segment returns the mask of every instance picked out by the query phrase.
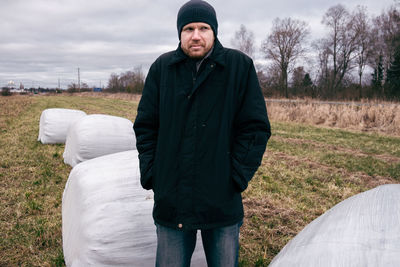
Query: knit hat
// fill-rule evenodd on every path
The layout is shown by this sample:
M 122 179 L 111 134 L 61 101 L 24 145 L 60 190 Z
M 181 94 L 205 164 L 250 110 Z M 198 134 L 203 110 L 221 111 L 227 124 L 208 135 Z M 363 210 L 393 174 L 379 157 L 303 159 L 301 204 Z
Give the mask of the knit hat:
M 181 7 L 178 13 L 177 18 L 177 25 L 179 40 L 181 34 L 182 28 L 186 25 L 193 22 L 203 22 L 209 24 L 214 32 L 214 36 L 217 37 L 218 24 L 216 16 L 216 12 L 212 6 L 206 2 L 201 0 L 190 0 Z

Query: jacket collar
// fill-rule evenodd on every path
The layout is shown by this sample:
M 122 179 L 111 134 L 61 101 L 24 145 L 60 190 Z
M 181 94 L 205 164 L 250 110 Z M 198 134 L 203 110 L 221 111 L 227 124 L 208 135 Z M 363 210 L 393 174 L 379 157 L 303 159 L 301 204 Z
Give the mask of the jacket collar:
M 208 58 L 223 66 L 225 66 L 225 52 L 224 48 L 217 38 L 216 38 L 214 43 L 214 47 L 212 52 L 210 56 Z M 188 58 L 188 56 L 182 51 L 181 47 L 181 43 L 179 43 L 178 47 L 172 57 L 168 64 L 169 65 L 177 64 L 178 63 Z

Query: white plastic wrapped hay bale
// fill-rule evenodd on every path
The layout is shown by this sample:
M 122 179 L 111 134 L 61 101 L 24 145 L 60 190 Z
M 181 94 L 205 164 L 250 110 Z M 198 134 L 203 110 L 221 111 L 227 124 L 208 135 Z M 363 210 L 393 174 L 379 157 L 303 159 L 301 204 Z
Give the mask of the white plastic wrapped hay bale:
M 271 263 L 270 267 L 297 266 L 315 267 L 320 266 L 328 267 L 371 266 L 377 267 L 400 266 L 400 184 L 393 184 L 380 186 L 374 189 L 356 195 L 341 202 L 310 223 L 292 240 L 287 244 Z
M 87 114 L 84 112 L 79 110 L 58 108 L 51 108 L 49 109 L 45 109 L 41 114 L 39 126 L 39 131 L 38 140 L 44 144 L 48 144 L 65 143 L 68 131 L 70 127 L 74 122 L 83 117 Z
M 136 149 L 136 140 L 133 128 L 133 123 L 129 120 L 125 118 L 107 115 L 97 114 L 93 114 L 82 118 L 71 126 L 68 133 L 64 153 L 63 155 L 65 163 L 71 165 L 72 167 L 83 161 L 101 156 L 129 150 L 133 150 Z
M 63 195 L 62 206 L 62 230 L 64 258 L 67 266 L 79 267 L 88 266 L 135 266 L 146 267 L 155 265 L 156 245 L 156 228 L 152 217 L 153 197 L 152 191 L 143 190 L 140 184 L 140 174 L 137 150 L 131 150 L 100 157 L 83 162 L 75 166 L 70 173 Z M 199 237 L 193 257 L 191 266 L 207 266 L 200 238 Z

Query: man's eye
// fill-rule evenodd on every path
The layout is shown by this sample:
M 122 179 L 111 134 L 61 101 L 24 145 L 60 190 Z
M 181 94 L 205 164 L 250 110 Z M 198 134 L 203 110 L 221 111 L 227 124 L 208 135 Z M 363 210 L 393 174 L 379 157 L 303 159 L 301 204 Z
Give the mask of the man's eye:
M 187 28 L 185 28 L 184 31 L 193 31 L 193 28 L 189 27 Z
M 209 27 L 204 26 L 200 28 L 202 31 L 209 30 Z

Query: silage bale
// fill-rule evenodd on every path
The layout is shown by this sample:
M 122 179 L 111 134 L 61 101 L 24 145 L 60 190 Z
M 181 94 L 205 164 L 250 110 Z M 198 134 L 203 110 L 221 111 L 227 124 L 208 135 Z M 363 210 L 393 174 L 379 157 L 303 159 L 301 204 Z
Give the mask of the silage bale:
M 368 266 L 380 267 L 393 266 L 400 266 L 400 184 L 383 185 L 371 190 L 356 195 L 341 202 L 307 225 L 298 235 L 289 242 L 273 260 L 269 266 L 273 267 L 296 266 L 318 267 L 320 266 L 329 267 Z
M 87 115 L 85 112 L 79 110 L 58 108 L 49 108 L 51 109 L 46 109 L 41 113 L 39 127 L 39 131 L 38 140 L 44 144 L 50 144 L 65 143 L 68 131 L 71 125 L 79 119 Z
M 107 115 L 97 114 L 93 114 L 82 118 L 71 126 L 68 133 L 65 148 L 63 155 L 65 163 L 70 165 L 73 167 L 77 164 L 83 161 L 105 155 L 130 150 L 136 149 L 136 140 L 133 128 L 133 123 L 129 120 L 125 118 Z
M 138 154 L 136 150 L 131 150 L 100 157 L 80 163 L 73 168 L 70 174 L 63 194 L 62 205 L 62 234 L 64 258 L 67 266 L 79 267 L 88 266 L 138 266 L 143 267 L 155 265 L 156 245 L 156 228 L 152 217 L 153 197 L 152 191 L 143 190 L 140 184 L 140 176 Z M 207 266 L 204 257 L 204 253 L 200 238 L 198 238 L 191 266 Z

